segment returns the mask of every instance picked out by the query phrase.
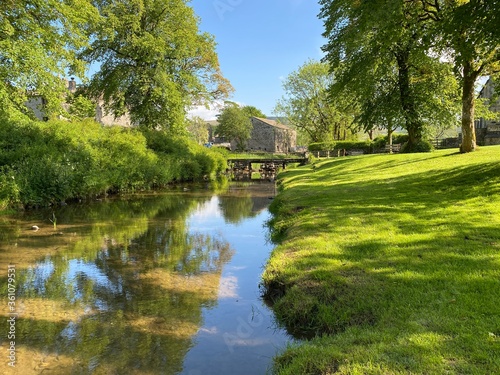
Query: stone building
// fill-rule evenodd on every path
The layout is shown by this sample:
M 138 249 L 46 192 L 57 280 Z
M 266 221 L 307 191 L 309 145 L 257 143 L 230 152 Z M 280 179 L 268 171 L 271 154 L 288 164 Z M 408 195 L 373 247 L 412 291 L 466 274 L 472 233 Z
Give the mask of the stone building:
M 133 124 L 128 113 L 115 118 L 112 114 L 107 113 L 104 108 L 104 102 L 101 97 L 96 104 L 95 115 L 95 120 L 105 126 L 117 125 L 125 127 L 131 127 Z M 47 101 L 41 95 L 34 93 L 30 95 L 29 99 L 25 104 L 28 108 L 32 110 L 36 118 L 47 122 L 48 118 L 44 110 Z M 77 90 L 77 84 L 73 77 L 71 80 L 65 80 L 67 91 L 74 94 Z M 63 103 L 63 107 L 67 112 L 70 106 L 68 103 Z
M 284 153 L 294 151 L 296 147 L 296 131 L 285 125 L 281 124 L 274 120 L 253 117 L 251 118 L 252 126 L 251 138 L 247 141 L 247 145 L 246 149 L 249 151 L 255 151 L 279 153 Z
M 475 121 L 476 134 L 477 140 L 478 145 L 500 145 L 500 121 L 496 120 L 486 120 L 483 118 L 479 118 L 481 119 Z M 479 94 L 477 98 L 491 99 L 494 95 L 495 92 L 494 87 L 495 86 L 493 80 L 490 78 L 485 84 Z M 490 105 L 489 109 L 493 112 L 500 113 L 500 99 Z
M 128 112 L 121 116 L 116 117 L 112 114 L 108 113 L 104 108 L 104 101 L 101 97 L 96 105 L 96 111 L 95 120 L 101 124 L 105 126 L 109 126 L 116 125 L 124 127 L 131 127 L 134 125 L 132 121 Z

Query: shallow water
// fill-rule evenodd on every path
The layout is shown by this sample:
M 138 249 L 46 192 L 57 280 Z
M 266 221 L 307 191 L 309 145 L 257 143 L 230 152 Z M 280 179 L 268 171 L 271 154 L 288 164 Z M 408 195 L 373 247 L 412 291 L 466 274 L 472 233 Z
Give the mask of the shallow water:
M 90 204 L 75 204 L 52 210 L 38 210 L 0 218 L 1 320 L 0 373 L 31 374 L 264 374 L 269 367 L 273 356 L 292 339 L 274 323 L 272 313 L 261 300 L 258 287 L 261 272 L 273 246 L 266 241 L 265 221 L 270 217 L 267 208 L 274 193 L 274 184 L 258 183 L 233 185 L 216 193 L 206 189 L 191 188 L 187 191 L 174 191 L 118 198 Z M 36 231 L 30 229 L 34 224 L 41 228 Z

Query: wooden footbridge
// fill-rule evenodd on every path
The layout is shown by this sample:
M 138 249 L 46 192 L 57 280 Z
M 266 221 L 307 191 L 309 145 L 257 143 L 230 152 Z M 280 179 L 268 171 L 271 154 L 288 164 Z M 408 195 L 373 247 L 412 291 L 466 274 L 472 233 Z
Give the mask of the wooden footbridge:
M 253 159 L 243 158 L 232 158 L 228 159 L 228 164 L 231 168 L 244 169 L 251 169 L 253 164 L 259 164 L 262 166 L 274 166 L 277 168 L 286 168 L 287 165 L 291 163 L 299 163 L 302 165 L 306 164 L 307 159 L 306 157 L 296 158 L 257 158 Z
M 302 165 L 306 164 L 307 159 L 304 154 L 302 157 L 278 158 L 232 158 L 228 159 L 228 168 L 227 172 L 233 173 L 236 178 L 247 176 L 251 177 L 253 173 L 260 173 L 260 179 L 273 179 L 278 171 L 281 169 L 286 169 L 286 166 L 291 163 L 299 163 Z M 259 168 L 253 168 L 257 164 Z

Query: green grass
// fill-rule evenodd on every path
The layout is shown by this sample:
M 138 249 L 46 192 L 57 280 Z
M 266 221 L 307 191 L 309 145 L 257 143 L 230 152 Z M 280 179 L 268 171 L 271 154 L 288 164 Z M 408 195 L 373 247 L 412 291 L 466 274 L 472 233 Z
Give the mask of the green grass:
M 275 216 L 270 222 L 274 239 L 280 243 L 273 252 L 263 275 L 264 294 L 272 302 L 277 318 L 292 332 L 311 339 L 300 345 L 290 347 L 275 359 L 274 373 L 283 374 L 500 374 L 500 147 L 492 146 L 464 155 L 448 150 L 424 154 L 370 155 L 329 160 L 283 172 L 280 176 L 281 191 L 271 208 Z

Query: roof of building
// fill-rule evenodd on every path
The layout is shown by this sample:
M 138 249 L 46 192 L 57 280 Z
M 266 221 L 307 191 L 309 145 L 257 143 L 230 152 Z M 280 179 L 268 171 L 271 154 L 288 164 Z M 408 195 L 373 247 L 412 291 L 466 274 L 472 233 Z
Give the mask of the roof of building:
M 269 119 L 254 117 L 254 118 L 271 126 L 286 130 L 294 130 L 288 126 L 285 125 L 277 122 L 277 121 Z

